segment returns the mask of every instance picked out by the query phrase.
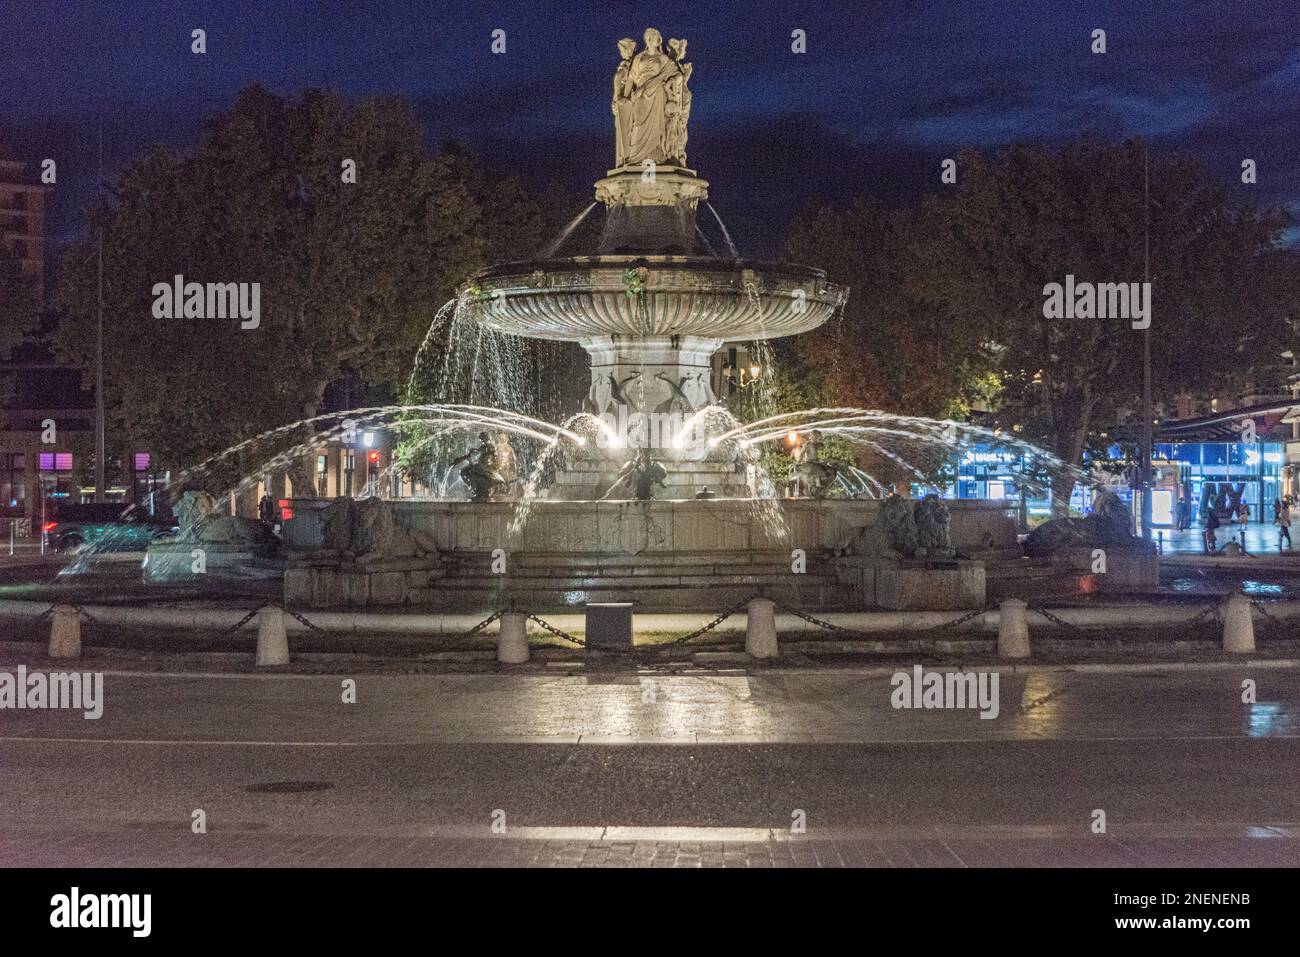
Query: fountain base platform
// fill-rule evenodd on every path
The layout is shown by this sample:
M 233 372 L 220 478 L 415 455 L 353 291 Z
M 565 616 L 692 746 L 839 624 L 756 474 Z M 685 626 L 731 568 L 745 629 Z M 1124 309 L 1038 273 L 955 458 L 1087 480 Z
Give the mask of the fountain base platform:
M 513 604 L 537 613 L 580 607 L 588 602 L 631 601 L 641 610 L 725 610 L 759 593 L 808 612 L 870 608 L 961 610 L 984 604 L 981 555 L 998 555 L 1015 546 L 1015 527 L 1003 504 L 966 500 L 951 503 L 953 544 L 975 562 L 893 563 L 839 555 L 877 517 L 880 502 L 848 500 L 732 500 L 589 501 L 532 500 L 522 531 L 510 533 L 518 504 L 401 500 L 392 502 L 395 523 L 428 536 L 437 546 L 438 556 L 402 560 L 400 589 L 397 577 L 378 579 L 387 571 L 382 562 L 355 569 L 345 561 L 308 555 L 319 543 L 319 515 L 327 500 L 293 500 L 294 518 L 285 530 L 285 543 L 299 550 L 285 579 L 288 605 L 323 607 L 333 603 L 404 604 L 451 610 L 490 610 Z M 370 575 L 369 584 L 329 584 L 325 578 Z M 779 511 L 786 532 L 783 537 L 771 519 Z
M 751 494 L 750 478 L 744 465 L 707 461 L 677 461 L 663 462 L 667 475 L 662 486 L 655 486 L 655 497 L 665 500 L 691 500 L 706 487 L 717 499 L 746 498 Z M 613 460 L 577 460 L 557 472 L 554 483 L 541 493 L 549 500 L 594 502 L 600 500 L 616 482 L 621 464 Z M 627 498 L 632 492 L 626 488 L 614 494 L 619 498 Z

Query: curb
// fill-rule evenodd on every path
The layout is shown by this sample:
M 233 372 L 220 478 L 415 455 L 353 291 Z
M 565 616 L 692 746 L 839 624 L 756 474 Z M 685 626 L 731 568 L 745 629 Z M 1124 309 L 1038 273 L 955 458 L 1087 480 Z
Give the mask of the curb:
M 499 667 L 488 671 L 411 671 L 406 669 L 449 663 L 480 665 L 494 656 L 494 652 L 467 652 L 465 658 L 452 658 L 463 653 L 446 653 L 438 659 L 377 658 L 350 654 L 296 654 L 295 662 L 320 666 L 338 666 L 338 671 L 298 671 L 291 665 L 269 671 L 212 670 L 228 661 L 233 665 L 251 665 L 251 654 L 242 652 L 205 653 L 196 671 L 176 670 L 175 663 L 151 658 L 140 661 L 162 667 L 122 667 L 123 662 L 101 674 L 124 677 L 302 679 L 350 676 L 356 672 L 347 668 L 348 663 L 391 668 L 394 672 L 377 671 L 378 676 L 420 678 L 459 677 L 564 676 L 564 671 L 586 672 L 584 657 L 552 661 L 542 668 Z M 931 670 L 966 671 L 995 671 L 1002 674 L 1139 674 L 1153 672 L 1209 672 L 1254 669 L 1280 670 L 1300 669 L 1300 657 L 1243 657 L 1195 661 L 1104 661 L 1014 662 L 996 658 L 929 663 Z M 690 676 L 716 673 L 723 666 L 729 674 L 799 676 L 829 675 L 892 676 L 898 672 L 908 652 L 904 651 L 895 662 L 876 664 L 836 664 L 795 667 L 788 664 L 742 661 L 743 653 L 723 653 L 727 659 L 710 668 L 707 661 L 696 665 L 689 659 L 675 660 L 675 674 Z M 0 651 L 8 647 L 37 660 L 36 664 L 20 661 L 40 670 L 71 670 L 71 662 L 47 658 L 43 645 L 16 642 L 0 644 Z M 99 654 L 83 655 L 80 670 L 87 670 Z M 642 669 L 637 662 L 629 662 L 626 671 L 638 674 Z M 11 666 L 0 662 L 0 672 Z

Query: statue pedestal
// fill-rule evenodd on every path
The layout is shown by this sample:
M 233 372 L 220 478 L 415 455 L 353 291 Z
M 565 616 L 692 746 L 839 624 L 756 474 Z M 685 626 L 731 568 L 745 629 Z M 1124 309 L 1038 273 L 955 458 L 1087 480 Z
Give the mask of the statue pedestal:
M 595 441 L 598 449 L 608 450 L 610 458 L 626 459 L 628 448 L 647 447 L 657 451 L 659 458 L 702 460 L 708 453 L 705 430 L 698 430 L 695 441 L 677 444 L 684 423 L 698 410 L 715 401 L 711 386 L 711 358 L 723 340 L 693 336 L 644 335 L 615 335 L 583 337 L 579 342 L 591 357 L 591 385 L 584 408 L 597 414 L 606 425 Z
M 607 219 L 597 250 L 598 255 L 626 253 L 689 255 L 696 252 L 696 211 L 699 203 L 707 200 L 707 182 L 697 177 L 692 170 L 671 166 L 617 168 L 595 184 L 596 198 L 607 206 Z
M 1085 590 L 1104 593 L 1123 592 L 1137 592 L 1148 593 L 1158 588 L 1160 579 L 1159 557 L 1153 547 L 1111 545 L 1097 548 L 1087 547 L 1071 547 L 1062 549 L 1053 556 L 1055 563 L 1067 565 L 1072 570 L 1091 574 L 1092 586 L 1085 585 Z M 1105 572 L 1094 571 L 1094 567 L 1099 567 L 1100 558 L 1093 553 L 1097 551 L 1104 552 Z
M 283 560 L 277 558 L 278 550 L 274 545 L 257 545 L 246 543 L 214 542 L 180 539 L 162 539 L 149 543 L 142 569 L 145 581 L 156 582 L 214 579 L 272 579 L 278 577 L 284 569 Z M 198 563 L 200 551 L 202 563 Z
M 654 486 L 653 497 L 660 500 L 692 500 L 701 489 L 707 487 L 719 498 L 749 498 L 751 493 L 745 468 L 724 462 L 671 461 L 666 459 L 657 459 L 667 472 L 663 487 Z M 547 499 L 569 501 L 599 501 L 616 481 L 623 460 L 574 460 L 567 467 L 557 471 L 555 482 L 543 493 Z M 626 487 L 613 495 L 611 500 L 626 500 L 634 497 L 634 488 Z M 624 459 L 631 456 L 630 450 L 624 450 Z
M 695 171 L 684 167 L 665 165 L 648 166 L 635 165 L 608 170 L 606 176 L 595 183 L 596 199 L 611 208 L 617 205 L 656 206 L 671 206 L 686 203 L 693 211 L 699 203 L 707 200 L 708 182 L 698 177 Z
M 285 606 L 314 608 L 387 606 L 411 603 L 413 591 L 425 595 L 432 582 L 447 574 L 436 557 L 386 559 L 369 562 L 359 562 L 348 558 L 315 555 L 291 559 L 284 575 Z
M 971 610 L 984 607 L 987 594 L 984 562 L 961 559 L 891 561 L 870 556 L 845 556 L 833 560 L 838 580 L 851 594 L 854 607 L 906 611 L 926 611 Z

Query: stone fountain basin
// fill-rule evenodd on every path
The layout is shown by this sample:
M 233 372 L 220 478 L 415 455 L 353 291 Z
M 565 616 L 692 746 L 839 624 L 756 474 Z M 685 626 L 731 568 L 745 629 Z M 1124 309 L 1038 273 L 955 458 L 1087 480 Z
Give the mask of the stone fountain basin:
M 633 601 L 640 610 L 707 610 L 717 613 L 760 592 L 803 608 L 827 610 L 874 606 L 937 609 L 980 607 L 984 600 L 984 562 L 914 562 L 883 569 L 877 561 L 828 559 L 827 552 L 854 540 L 863 527 L 876 523 L 879 501 L 786 501 L 781 504 L 790 538 L 779 540 L 747 499 L 623 501 L 534 501 L 522 536 L 509 534 L 516 503 L 394 500 L 394 523 L 422 533 L 437 544 L 438 555 L 356 567 L 335 563 L 338 582 L 320 587 L 332 571 L 310 554 L 320 541 L 319 519 L 325 500 L 294 499 L 295 518 L 286 525 L 285 542 L 296 553 L 285 576 L 286 601 L 293 606 L 412 604 L 432 608 L 490 610 L 512 601 L 533 611 L 571 608 L 598 601 Z M 951 501 L 953 543 L 974 552 L 1016 547 L 1015 527 L 1004 502 Z M 806 550 L 809 568 L 797 573 L 792 566 L 794 547 Z M 505 552 L 504 572 L 492 564 Z
M 507 263 L 480 271 L 469 284 L 466 303 L 476 321 L 500 333 L 553 340 L 580 341 L 607 336 L 690 336 L 720 340 L 775 338 L 807 332 L 823 324 L 847 298 L 847 288 L 828 282 L 823 270 L 803 266 L 698 257 L 609 255 Z

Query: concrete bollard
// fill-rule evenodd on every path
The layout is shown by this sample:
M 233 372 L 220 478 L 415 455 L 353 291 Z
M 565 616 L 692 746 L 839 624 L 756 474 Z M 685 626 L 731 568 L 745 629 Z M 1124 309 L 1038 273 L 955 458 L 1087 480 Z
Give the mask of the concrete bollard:
M 1027 602 L 1017 599 L 1004 599 L 1000 605 L 997 647 L 998 656 L 1002 658 L 1030 658 L 1030 644 L 1026 616 Z
M 1251 601 L 1242 593 L 1236 593 L 1229 596 L 1222 609 L 1223 619 L 1223 651 L 1229 654 L 1245 654 L 1254 653 L 1256 649 L 1253 625 Z
M 516 612 L 506 612 L 501 615 L 497 655 L 498 662 L 509 664 L 520 664 L 528 662 L 530 653 L 527 638 L 527 618 L 525 614 Z
M 67 605 L 55 605 L 52 616 L 48 653 L 49 658 L 79 658 L 81 654 L 80 614 L 75 607 Z
M 756 659 L 778 658 L 780 653 L 775 622 L 775 602 L 765 598 L 754 598 L 748 603 L 745 651 L 752 657 Z
M 257 612 L 257 643 L 256 666 L 260 667 L 288 665 L 290 661 L 283 610 L 275 606 L 265 606 Z

